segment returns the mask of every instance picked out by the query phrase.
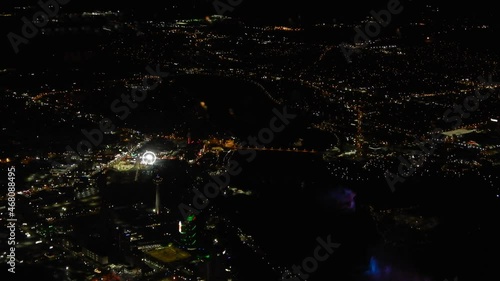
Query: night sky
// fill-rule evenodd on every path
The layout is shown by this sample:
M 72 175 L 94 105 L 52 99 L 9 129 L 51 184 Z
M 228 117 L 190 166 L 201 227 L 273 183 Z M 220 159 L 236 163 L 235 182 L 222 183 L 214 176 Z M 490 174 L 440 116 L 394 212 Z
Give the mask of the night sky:
M 300 14 L 312 19 L 316 19 L 326 17 L 349 19 L 356 19 L 364 17 L 371 10 L 379 10 L 386 7 L 388 1 L 379 0 L 371 1 L 323 1 L 319 0 L 303 1 L 294 1 L 276 0 L 272 1 L 258 0 L 244 0 L 234 12 L 239 15 L 247 16 L 251 18 L 258 18 L 263 17 L 269 19 L 288 17 Z M 153 0 L 135 1 L 108 1 L 90 0 L 86 1 L 80 0 L 72 0 L 66 5 L 68 9 L 108 9 L 115 10 L 120 9 L 133 10 L 146 13 L 157 12 L 174 4 L 182 8 L 182 12 L 188 15 L 193 12 L 193 6 L 199 13 L 208 12 L 213 9 L 212 1 L 200 0 L 173 0 L 157 1 Z M 401 3 L 404 6 L 416 7 L 414 5 L 421 10 L 427 5 L 436 6 L 440 7 L 445 15 L 452 17 L 459 16 L 466 16 L 486 18 L 492 18 L 495 14 L 495 10 L 490 1 L 482 0 L 471 2 L 454 1 L 456 2 L 434 1 L 427 0 L 421 1 L 402 0 Z M 38 1 L 28 0 L 10 0 L 2 2 L 2 8 L 8 8 L 25 4 L 27 5 L 39 2 Z

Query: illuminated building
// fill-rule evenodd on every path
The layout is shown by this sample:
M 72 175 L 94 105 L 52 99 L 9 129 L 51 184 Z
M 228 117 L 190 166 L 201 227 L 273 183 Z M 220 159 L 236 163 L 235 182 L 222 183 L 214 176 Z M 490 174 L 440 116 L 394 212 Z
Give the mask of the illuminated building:
M 180 238 L 182 246 L 188 250 L 196 250 L 197 241 L 196 232 L 196 218 L 194 215 L 190 215 L 184 222 L 180 221 L 179 222 L 179 228 Z
M 90 259 L 103 265 L 109 264 L 108 263 L 108 256 L 103 253 L 99 250 L 97 248 L 93 249 L 89 247 L 82 247 L 82 251 L 83 255 Z
M 155 212 L 158 216 L 160 213 L 160 207 L 161 209 L 160 202 L 160 185 L 163 180 L 158 174 L 153 180 L 156 186 L 155 199 Z
M 227 148 L 234 148 L 235 144 L 233 139 L 227 139 L 229 140 L 225 140 L 224 147 Z

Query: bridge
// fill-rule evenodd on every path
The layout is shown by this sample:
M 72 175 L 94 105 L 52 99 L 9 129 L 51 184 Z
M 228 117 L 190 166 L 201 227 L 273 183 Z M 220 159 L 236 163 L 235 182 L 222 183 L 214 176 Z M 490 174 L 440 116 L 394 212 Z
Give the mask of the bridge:
M 284 152 L 303 153 L 311 153 L 315 154 L 320 153 L 324 153 L 313 149 L 309 150 L 305 149 L 289 148 L 279 148 L 269 147 L 271 148 L 265 147 L 250 147 L 246 146 L 248 147 L 240 147 L 234 148 L 231 150 L 247 150 L 266 151 L 271 151 Z

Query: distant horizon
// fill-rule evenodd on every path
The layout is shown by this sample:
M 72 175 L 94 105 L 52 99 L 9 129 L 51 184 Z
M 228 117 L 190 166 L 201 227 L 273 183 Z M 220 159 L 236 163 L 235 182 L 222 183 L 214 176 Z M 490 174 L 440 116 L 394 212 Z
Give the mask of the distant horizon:
M 336 19 L 344 21 L 349 20 L 358 20 L 367 16 L 371 10 L 377 11 L 386 8 L 389 1 L 345 1 L 336 4 L 326 3 L 322 1 L 308 1 L 306 5 L 302 3 L 290 3 L 283 0 L 273 1 L 272 5 L 262 0 L 241 0 L 241 3 L 225 15 L 254 19 L 275 20 L 299 17 L 310 19 Z M 88 1 L 76 0 L 69 0 L 68 4 L 63 5 L 67 11 L 77 11 L 106 9 L 117 10 L 122 9 L 127 12 L 143 13 L 152 17 L 156 14 L 173 12 L 181 16 L 200 16 L 212 14 L 216 14 L 212 0 L 196 0 L 186 1 L 176 0 L 161 2 L 150 0 L 144 0 L 138 3 L 132 2 L 121 2 L 117 3 L 92 0 Z M 400 0 L 402 6 L 413 6 L 405 12 L 413 14 L 431 10 L 427 6 L 440 8 L 440 15 L 454 19 L 458 17 L 495 19 L 494 9 L 489 8 L 487 1 L 475 1 L 473 6 L 469 4 L 455 3 L 451 5 L 444 3 L 433 3 L 427 0 L 423 3 L 419 2 Z M 38 5 L 39 0 L 23 0 L 17 1 L 11 0 L 3 3 L 0 12 L 11 10 L 15 7 L 30 5 Z M 174 11 L 167 8 L 173 4 L 180 7 Z

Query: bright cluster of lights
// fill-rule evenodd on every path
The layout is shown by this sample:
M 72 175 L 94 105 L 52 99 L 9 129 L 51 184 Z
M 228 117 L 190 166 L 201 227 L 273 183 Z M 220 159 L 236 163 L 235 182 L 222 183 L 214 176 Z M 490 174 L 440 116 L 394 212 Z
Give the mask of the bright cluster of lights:
M 147 151 L 142 155 L 141 160 L 142 158 L 141 164 L 148 165 L 153 165 L 155 162 L 157 158 L 154 152 Z

